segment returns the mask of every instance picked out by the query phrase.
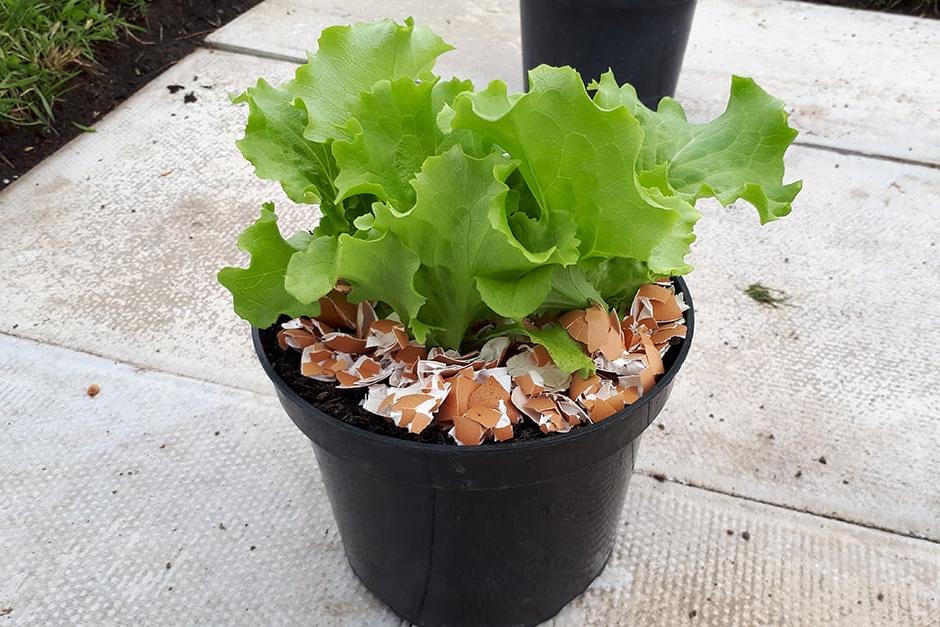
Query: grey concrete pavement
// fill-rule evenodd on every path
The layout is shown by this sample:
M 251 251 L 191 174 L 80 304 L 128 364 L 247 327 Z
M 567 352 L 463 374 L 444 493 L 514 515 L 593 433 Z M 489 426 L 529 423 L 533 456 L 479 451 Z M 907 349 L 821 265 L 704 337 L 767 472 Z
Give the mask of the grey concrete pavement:
M 271 397 L 133 367 L 78 352 L 0 336 L 0 370 L 4 436 L 0 441 L 0 485 L 17 487 L 0 502 L 0 607 L 11 608 L 12 624 L 270 624 L 382 625 L 400 622 L 360 585 L 348 568 L 310 446 Z M 637 475 L 631 485 L 619 539 L 609 565 L 592 586 L 553 621 L 556 625 L 685 624 L 693 610 L 702 624 L 927 625 L 940 609 L 936 586 L 940 573 L 936 545 Z M 95 399 L 84 394 L 90 382 L 102 386 Z
M 637 470 L 668 477 L 664 484 L 639 475 L 631 486 L 622 537 L 610 566 L 587 593 L 567 607 L 556 624 L 680 624 L 693 612 L 704 624 L 929 624 L 940 612 L 940 493 L 939 360 L 940 259 L 939 168 L 897 159 L 940 163 L 940 94 L 930 54 L 940 23 L 791 2 L 703 0 L 680 89 L 694 118 L 717 110 L 729 72 L 742 67 L 793 104 L 802 139 L 828 148 L 794 147 L 789 157 L 790 175 L 806 181 L 791 217 L 761 229 L 751 208 L 704 206 L 690 284 L 698 313 L 695 345 L 658 427 L 646 433 Z M 246 114 L 226 97 L 263 76 L 277 82 L 290 76 L 295 66 L 263 55 L 295 56 L 320 26 L 364 17 L 368 4 L 268 0 L 213 36 L 214 45 L 239 48 L 243 53 L 201 50 L 182 61 L 0 195 L 0 555 L 0 605 L 17 624 L 79 622 L 396 624 L 397 620 L 350 576 L 308 446 L 277 405 L 250 349 L 246 329 L 213 276 L 220 265 L 243 262 L 233 244 L 264 200 L 276 200 L 285 231 L 312 225 L 316 210 L 288 202 L 276 185 L 258 181 L 233 146 Z M 398 0 L 381 11 L 424 18 L 460 47 L 443 66 L 478 81 L 493 76 L 520 83 L 513 3 L 480 2 L 426 9 Z M 776 310 L 758 305 L 742 289 L 757 281 L 788 291 L 791 303 Z M 165 87 L 182 83 L 198 97 L 191 105 Z M 83 395 L 92 381 L 103 387 L 97 399 Z M 841 154 L 837 150 L 872 152 L 891 159 Z

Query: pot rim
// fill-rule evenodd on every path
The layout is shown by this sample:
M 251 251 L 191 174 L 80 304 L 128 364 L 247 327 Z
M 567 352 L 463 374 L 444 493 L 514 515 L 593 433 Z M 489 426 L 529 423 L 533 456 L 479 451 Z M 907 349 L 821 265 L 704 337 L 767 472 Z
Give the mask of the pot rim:
M 672 280 L 681 293 L 688 308 L 684 313 L 687 333 L 679 345 L 674 361 L 649 392 L 643 395 L 638 401 L 600 422 L 576 427 L 567 433 L 529 440 L 512 440 L 484 446 L 465 446 L 411 441 L 380 434 L 351 425 L 328 413 L 302 397 L 279 376 L 268 359 L 261 342 L 259 329 L 252 327 L 251 332 L 253 346 L 263 369 L 273 384 L 278 394 L 286 396 L 294 403 L 311 407 L 315 410 L 314 415 L 324 415 L 334 423 L 331 427 L 376 443 L 398 448 L 404 451 L 413 451 L 428 455 L 439 455 L 484 456 L 524 450 L 529 451 L 558 446 L 603 434 L 619 423 L 627 420 L 648 404 L 664 389 L 668 387 L 683 364 L 690 349 L 694 330 L 694 307 L 688 287 L 682 277 L 676 275 Z

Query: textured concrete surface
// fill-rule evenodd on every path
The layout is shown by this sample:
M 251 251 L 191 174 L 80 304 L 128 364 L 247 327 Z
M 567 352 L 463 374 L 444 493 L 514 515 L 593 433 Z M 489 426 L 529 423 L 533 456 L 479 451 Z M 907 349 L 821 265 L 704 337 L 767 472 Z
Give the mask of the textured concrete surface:
M 316 210 L 289 204 L 275 185 L 257 181 L 234 147 L 245 116 L 226 96 L 264 76 L 275 82 L 291 75 L 293 64 L 256 56 L 203 50 L 181 62 L 0 195 L 0 624 L 397 624 L 349 573 L 309 447 L 278 406 L 251 353 L 245 324 L 235 319 L 227 293 L 213 279 L 218 266 L 242 261 L 232 242 L 263 200 L 276 200 L 285 230 L 311 224 Z M 668 477 L 664 484 L 642 475 L 632 483 L 618 549 L 603 576 L 557 618 L 556 624 L 776 624 L 925 625 L 937 622 L 940 573 L 940 422 L 940 364 L 933 351 L 940 345 L 939 168 L 799 146 L 790 154 L 790 171 L 806 185 L 790 218 L 760 229 L 751 209 L 705 207 L 690 282 L 698 315 L 695 345 L 663 416 L 645 437 L 637 470 Z M 940 97 L 931 56 L 940 23 L 789 2 L 702 0 L 681 90 L 694 117 L 718 108 L 712 80 L 742 66 L 792 103 L 802 140 L 894 157 L 939 162 Z M 434 25 L 460 48 L 443 67 L 479 79 L 496 76 L 520 83 L 513 3 L 443 3 L 431 9 L 395 0 L 382 13 L 412 13 Z M 293 58 L 320 25 L 374 15 L 363 2 L 304 3 L 268 0 L 216 35 L 216 44 Z M 790 303 L 778 309 L 762 307 L 742 293 L 757 281 L 788 291 Z M 199 98 L 191 105 L 165 87 L 181 83 Z M 83 393 L 90 382 L 103 386 L 94 400 Z
M 699 0 L 677 96 L 693 117 L 718 114 L 726 101 L 729 73 L 751 76 L 790 105 L 803 142 L 940 164 L 940 65 L 935 63 L 940 45 L 940 23 L 932 20 L 778 0 Z M 320 29 L 329 25 L 388 16 L 400 19 L 410 15 L 431 26 L 458 48 L 441 59 L 442 71 L 472 78 L 476 82 L 500 78 L 521 89 L 518 2 L 497 0 L 425 2 L 421 0 L 390 0 L 379 5 L 369 0 L 267 0 L 209 37 L 214 46 L 303 61 L 305 49 L 313 48 Z
M 0 285 L 0 331 L 69 346 L 136 364 L 265 391 L 269 389 L 254 368 L 243 368 L 253 358 L 247 338 L 248 328 L 232 318 L 230 295 L 215 282 L 215 274 L 224 263 L 241 261 L 233 244 L 238 233 L 253 220 L 265 200 L 287 200 L 277 185 L 258 180 L 233 143 L 243 133 L 245 111 L 229 102 L 228 94 L 254 83 L 258 76 L 287 77 L 293 68 L 284 63 L 212 51 L 199 51 L 177 64 L 96 125 L 96 133 L 82 135 L 0 193 L 0 265 L 4 278 Z M 316 210 L 308 206 L 281 212 L 283 221 L 315 215 Z M 184 105 L 183 96 L 192 89 L 198 101 Z M 182 84 L 187 89 L 171 95 L 166 86 Z
M 661 423 L 666 431 L 652 430 L 640 455 L 639 468 L 703 487 L 939 540 L 940 493 L 938 457 L 940 398 L 929 382 L 940 379 L 940 365 L 930 350 L 940 344 L 940 325 L 935 316 L 940 285 L 935 244 L 940 240 L 940 215 L 932 209 L 940 186 L 940 170 L 796 147 L 790 162 L 793 177 L 807 180 L 792 217 L 760 229 L 752 209 L 706 207 L 693 260 L 698 270 L 689 278 L 699 317 L 695 346 Z M 0 332 L 58 344 L 131 363 L 271 394 L 250 349 L 246 326 L 232 314 L 229 295 L 214 282 L 218 266 L 241 261 L 233 240 L 264 199 L 284 196 L 275 187 L 256 180 L 231 143 L 240 133 L 244 112 L 229 104 L 225 93 L 264 75 L 276 79 L 290 74 L 291 64 L 222 52 L 200 51 L 167 73 L 99 124 L 97 133 L 81 137 L 0 195 Z M 743 289 L 756 280 L 791 294 L 791 306 L 768 310 L 743 296 Z M 213 89 L 197 88 L 198 102 L 186 105 L 164 86 L 211 84 Z M 283 219 L 300 225 L 314 210 L 284 203 Z M 920 272 L 914 292 L 904 279 Z
M 0 609 L 13 608 L 0 624 L 272 624 L 379 625 L 400 622 L 360 585 L 347 566 L 310 447 L 270 397 L 143 369 L 21 339 L 0 337 L 0 402 L 4 410 L 0 455 L 0 485 L 17 487 L 0 498 Z M 596 582 L 553 621 L 556 625 L 685 624 L 693 613 L 701 624 L 928 625 L 940 613 L 938 545 L 639 476 L 630 487 L 620 538 L 608 567 Z M 90 382 L 102 386 L 97 398 L 84 395 Z

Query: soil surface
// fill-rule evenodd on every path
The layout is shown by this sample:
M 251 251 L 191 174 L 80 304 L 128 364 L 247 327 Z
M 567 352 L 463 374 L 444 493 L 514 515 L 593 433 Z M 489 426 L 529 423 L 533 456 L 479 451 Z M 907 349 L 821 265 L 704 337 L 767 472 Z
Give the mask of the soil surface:
M 275 370 L 287 385 L 307 401 L 325 413 L 356 427 L 386 436 L 417 442 L 452 445 L 457 446 L 453 439 L 447 435 L 446 430 L 435 424 L 429 425 L 421 434 L 412 434 L 397 427 L 389 420 L 366 411 L 359 403 L 365 397 L 365 390 L 338 389 L 334 383 L 318 381 L 304 376 L 300 373 L 301 352 L 293 349 L 282 350 L 275 339 L 280 326 L 288 318 L 282 318 L 277 324 L 260 332 L 264 351 Z M 531 420 L 525 420 L 514 426 L 514 441 L 557 436 L 557 434 L 543 434 Z M 485 442 L 483 446 L 500 444 L 493 441 Z
M 55 120 L 51 127 L 0 127 L 0 190 L 83 131 L 74 124 L 91 126 L 100 118 L 162 72 L 197 48 L 208 34 L 255 5 L 262 0 L 152 0 L 140 26 L 145 30 L 128 33 L 119 42 L 99 44 L 95 49 L 97 64 L 73 79 L 72 86 L 54 106 Z

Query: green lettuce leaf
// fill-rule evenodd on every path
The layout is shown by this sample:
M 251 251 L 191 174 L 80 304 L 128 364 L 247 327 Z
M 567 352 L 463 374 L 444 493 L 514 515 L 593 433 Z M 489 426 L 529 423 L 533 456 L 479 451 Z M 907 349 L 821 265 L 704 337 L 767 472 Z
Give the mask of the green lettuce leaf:
M 353 286 L 349 296 L 350 303 L 365 300 L 381 301 L 392 307 L 406 325 L 413 320 L 424 303 L 424 299 L 414 288 L 414 277 L 419 267 L 418 257 L 393 234 L 375 232 L 371 238 L 341 234 L 337 236 L 317 237 L 310 242 L 306 250 L 297 253 L 290 259 L 285 278 L 285 289 L 300 302 L 316 302 L 333 288 L 340 278 Z
M 337 206 L 336 189 L 333 182 L 338 170 L 329 145 L 310 141 L 304 138 L 303 133 L 307 123 L 307 115 L 302 105 L 295 104 L 296 91 L 293 80 L 280 87 L 274 87 L 260 79 L 257 84 L 231 100 L 235 103 L 245 103 L 250 107 L 244 138 L 235 143 L 245 158 L 255 166 L 255 173 L 261 179 L 279 181 L 290 200 L 299 203 L 319 203 L 322 216 L 320 229 L 327 232 L 340 232 L 346 230 L 347 226 L 342 206 Z
M 619 86 L 610 71 L 587 88 L 573 69 L 542 66 L 530 71 L 530 92 L 511 95 L 500 80 L 475 93 L 469 81 L 440 79 L 432 73 L 435 60 L 451 46 L 409 18 L 403 25 L 390 20 L 325 29 L 317 50 L 286 84 L 275 87 L 262 80 L 232 100 L 248 105 L 248 124 L 238 146 L 259 177 L 280 182 L 291 201 L 320 204 L 322 218 L 317 228 L 282 239 L 271 205 L 239 239 L 238 246 L 252 254 L 248 268 L 223 268 L 218 278 L 233 294 L 236 311 L 257 326 L 271 325 L 279 315 L 313 314 L 320 299 L 341 279 L 351 284 L 351 301 L 369 299 L 395 311 L 418 340 L 458 349 L 470 327 L 480 320 L 500 321 L 513 334 L 529 314 L 564 311 L 597 303 L 625 311 L 639 287 L 657 277 L 689 273 L 693 269 L 685 260 L 695 239 L 696 200 L 712 196 L 726 205 L 742 198 L 755 206 L 763 223 L 788 214 L 801 183 L 784 183 L 784 153 L 795 137 L 782 104 L 748 79 L 733 77 L 727 111 L 708 124 L 690 124 L 676 101 L 664 99 L 655 112 L 640 103 L 630 85 Z M 525 333 L 548 349 L 558 364 L 567 369 L 594 369 L 578 344 L 557 326 Z
M 254 326 L 260 328 L 265 328 L 275 323 L 282 313 L 292 317 L 303 316 L 314 316 L 319 314 L 318 302 L 301 302 L 285 290 L 285 275 L 290 259 L 298 251 L 282 238 L 277 225 L 277 220 L 272 203 L 266 203 L 261 210 L 260 217 L 240 235 L 237 241 L 238 248 L 251 254 L 249 268 L 225 267 L 218 274 L 218 281 L 232 293 L 235 312 Z
M 595 284 L 595 278 L 581 267 L 576 265 L 562 267 L 557 265 L 554 269 L 549 292 L 539 307 L 539 311 L 551 313 L 564 312 L 574 309 L 585 309 L 596 303 L 600 304 L 606 308 L 606 302 Z
M 637 181 L 635 168 L 643 137 L 639 122 L 626 108 L 603 109 L 590 99 L 578 74 L 570 68 L 540 66 L 529 72 L 530 90 L 527 94 L 508 96 L 504 82 L 494 81 L 482 92 L 458 95 L 453 106 L 455 112 L 449 124 L 454 128 L 467 128 L 489 137 L 520 162 L 519 169 L 537 203 L 552 218 L 556 212 L 569 213 L 577 228 L 581 257 L 629 257 L 646 259 L 661 240 L 669 234 L 678 217 L 674 210 L 658 205 Z
M 707 124 L 689 124 L 681 106 L 672 98 L 663 98 L 656 112 L 646 108 L 637 98 L 635 90 L 629 85 L 618 86 L 612 72 L 608 72 L 588 87 L 596 90 L 594 101 L 603 109 L 614 110 L 622 105 L 639 119 L 644 132 L 643 149 L 637 166 L 640 171 L 666 164 L 670 187 L 693 200 L 704 197 L 713 197 L 726 206 L 741 198 L 757 208 L 762 224 L 775 220 L 790 213 L 792 201 L 801 188 L 801 182 L 783 184 L 785 152 L 798 133 L 789 126 L 783 102 L 770 96 L 751 79 L 733 75 L 728 106 L 723 114 Z
M 520 277 L 506 280 L 489 278 L 480 276 L 476 277 L 476 284 L 482 299 L 493 312 L 502 317 L 514 319 L 521 319 L 537 310 L 544 301 L 551 288 L 553 272 L 557 266 L 542 266 L 531 271 Z
M 415 181 L 416 203 L 408 213 L 399 213 L 389 206 L 376 205 L 374 229 L 393 233 L 420 259 L 421 265 L 415 278 L 416 289 L 426 300 L 418 316 L 421 323 L 436 330 L 432 335 L 434 341 L 450 348 L 458 348 L 468 327 L 475 321 L 492 314 L 494 308 L 514 314 L 533 311 L 549 286 L 542 274 L 529 274 L 544 260 L 523 249 L 517 241 L 512 243 L 504 231 L 493 226 L 497 216 L 505 212 L 505 197 L 508 189 L 503 180 L 511 165 L 506 157 L 494 152 L 483 159 L 466 155 L 458 145 L 441 155 L 428 158 Z M 513 281 L 520 283 L 517 289 L 510 288 Z M 388 271 L 378 266 L 374 272 Z
M 437 57 L 453 48 L 425 26 L 416 26 L 409 17 L 402 26 L 389 19 L 371 23 L 359 23 L 349 26 L 334 26 L 323 30 L 318 41 L 318 52 L 308 55 L 308 62 L 297 70 L 294 81 L 298 94 L 305 104 L 308 115 L 308 124 L 304 134 L 310 140 L 322 142 L 344 136 L 344 130 L 361 94 L 370 91 L 377 82 L 383 80 L 391 81 L 405 77 L 418 78 L 431 71 Z
M 370 92 L 362 93 L 350 112 L 352 116 L 345 128 L 351 139 L 336 139 L 333 144 L 333 152 L 340 169 L 336 182 L 339 200 L 357 194 L 370 193 L 400 211 L 406 211 L 414 205 L 415 192 L 411 183 L 427 157 L 438 154 L 445 140 L 445 134 L 437 127 L 436 119 L 443 106 L 453 101 L 457 93 L 472 89 L 472 83 L 455 79 L 440 83 L 435 76 L 418 82 L 408 76 L 394 81 L 378 81 Z
M 338 238 L 334 236 L 321 236 L 309 240 L 304 248 L 295 253 L 290 259 L 285 273 L 284 286 L 287 292 L 302 303 L 314 303 L 333 289 L 338 279 L 336 264 L 338 256 L 337 252 Z
M 550 325 L 541 329 L 529 328 L 520 325 L 515 330 L 528 336 L 532 341 L 545 347 L 556 366 L 563 371 L 570 373 L 579 372 L 583 378 L 593 375 L 596 369 L 595 363 L 583 350 L 580 345 L 570 336 L 566 330 L 557 325 Z
M 615 308 L 621 313 L 627 312 L 639 288 L 651 282 L 660 276 L 667 276 L 657 273 L 651 272 L 647 263 L 639 260 L 627 258 L 613 258 L 605 260 L 583 263 L 585 273 L 587 278 L 604 298 L 610 308 Z

